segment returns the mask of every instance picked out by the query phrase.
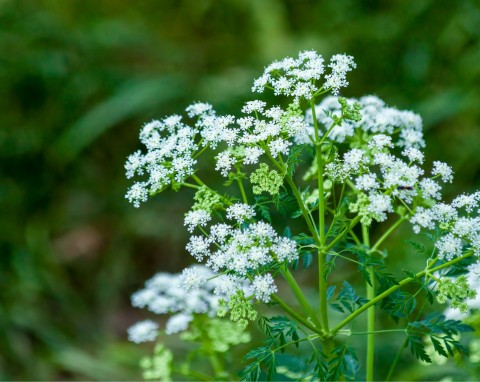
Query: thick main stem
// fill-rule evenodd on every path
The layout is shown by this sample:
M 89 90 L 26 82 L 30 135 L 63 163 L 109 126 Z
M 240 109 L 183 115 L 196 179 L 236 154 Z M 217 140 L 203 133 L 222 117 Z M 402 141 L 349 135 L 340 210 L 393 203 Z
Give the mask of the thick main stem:
M 320 139 L 318 122 L 317 120 L 314 99 L 313 97 L 310 102 L 314 127 L 315 141 L 317 172 L 319 203 L 318 207 L 319 219 L 319 237 L 320 245 L 318 251 L 318 275 L 319 295 L 320 313 L 322 325 L 325 331 L 329 332 L 329 324 L 327 302 L 327 283 L 324 274 L 326 267 L 326 260 L 327 252 L 325 249 L 325 207 L 323 163 L 321 149 L 321 144 L 322 140 Z
M 366 382 L 373 381 L 374 354 L 375 346 L 375 306 L 373 305 L 367 310 L 367 345 L 366 368 Z M 375 276 L 373 270 L 369 269 L 368 271 L 370 280 L 370 283 L 366 282 L 367 298 L 369 300 L 373 300 L 375 297 Z M 370 241 L 368 227 L 362 224 L 362 233 L 363 241 L 364 245 L 368 248 L 370 247 Z M 369 254 L 370 256 L 370 249 Z

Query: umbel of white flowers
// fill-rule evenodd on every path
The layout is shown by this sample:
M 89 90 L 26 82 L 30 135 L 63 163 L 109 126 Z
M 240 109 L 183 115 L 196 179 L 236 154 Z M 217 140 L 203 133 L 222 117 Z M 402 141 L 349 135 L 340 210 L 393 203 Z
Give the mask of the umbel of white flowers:
M 327 66 L 322 56 L 313 51 L 304 51 L 295 58 L 287 58 L 271 63 L 254 83 L 251 91 L 261 93 L 267 88 L 288 101 L 288 106 L 269 105 L 261 100 L 247 101 L 241 110 L 242 116 L 218 115 L 208 103 L 194 103 L 186 108 L 187 119 L 174 115 L 147 123 L 140 131 L 140 140 L 147 150 L 130 155 L 125 165 L 127 178 L 140 177 L 127 192 L 126 197 L 136 207 L 152 196 L 170 187 L 176 190 L 185 185 L 191 178 L 199 185 L 194 206 L 185 216 L 185 226 L 192 235 L 186 249 L 199 262 L 204 262 L 207 268 L 187 269 L 183 275 L 182 292 L 199 290 L 212 295 L 209 307 L 221 296 L 222 301 L 268 302 L 277 290 L 274 277 L 282 267 L 299 259 L 299 247 L 293 239 L 279 235 L 270 224 L 258 218 L 253 206 L 219 194 L 202 184 L 195 175 L 195 166 L 201 155 L 207 149 L 215 153 L 215 169 L 224 177 L 235 176 L 238 170 L 252 173 L 251 182 L 256 188 L 253 193 L 269 192 L 273 194 L 281 189 L 286 174 L 265 167 L 265 162 L 283 163 L 296 145 L 318 145 L 312 109 L 304 113 L 301 104 L 310 103 L 313 107 L 320 137 L 326 137 L 335 150 L 325 167 L 325 180 L 334 185 L 348 184 L 354 197 L 348 206 L 348 212 L 357 215 L 363 225 L 385 221 L 398 204 L 402 205 L 415 233 L 426 231 L 440 232 L 436 247 L 439 259 L 448 260 L 460 256 L 466 249 L 480 255 L 480 219 L 478 215 L 480 193 L 459 196 L 450 203 L 441 202 L 442 183 L 453 181 L 453 170 L 446 164 L 435 160 L 429 171 L 424 170 L 425 155 L 422 120 L 417 114 L 388 106 L 376 96 L 346 99 L 337 96 L 341 88 L 349 85 L 345 75 L 357 66 L 350 55 L 334 55 Z M 167 327 L 168 334 L 187 328 L 191 315 L 201 311 L 182 302 L 182 297 L 170 296 L 168 308 L 163 306 L 165 292 L 158 292 L 152 301 L 133 295 L 134 306 L 145 307 L 156 313 L 177 313 Z M 131 340 L 148 339 L 156 336 L 158 327 L 148 322 L 130 330 Z M 303 198 L 314 203 L 318 198 L 318 190 L 303 192 Z M 316 98 L 329 92 L 333 94 L 324 98 L 318 105 L 312 105 Z M 203 313 L 213 314 L 213 310 L 202 305 Z M 224 286 L 220 287 L 209 285 L 214 280 Z M 145 296 L 152 296 L 147 285 Z

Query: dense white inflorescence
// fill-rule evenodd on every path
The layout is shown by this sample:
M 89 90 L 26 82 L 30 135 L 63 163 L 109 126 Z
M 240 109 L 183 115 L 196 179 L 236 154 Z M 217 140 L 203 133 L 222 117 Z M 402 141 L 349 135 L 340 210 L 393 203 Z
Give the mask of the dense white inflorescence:
M 165 332 L 168 335 L 187 330 L 195 314 L 206 314 L 213 317 L 217 312 L 219 299 L 227 299 L 239 290 L 243 290 L 246 293 L 251 293 L 250 283 L 237 277 L 226 275 L 219 275 L 202 265 L 197 265 L 186 268 L 182 273 L 175 274 L 165 273 L 159 273 L 147 281 L 144 288 L 133 294 L 131 300 L 133 307 L 144 308 L 157 315 L 170 314 L 166 323 Z M 150 320 L 146 320 L 133 325 L 128 331 L 130 340 L 136 342 L 154 341 L 159 333 L 159 325 Z
M 424 168 L 425 159 L 422 120 L 417 114 L 388 106 L 378 97 L 371 95 L 355 99 L 338 97 L 339 90 L 349 85 L 345 75 L 357 66 L 349 55 L 334 55 L 327 65 L 324 58 L 314 51 L 304 51 L 296 58 L 287 57 L 266 67 L 263 74 L 254 81 L 252 91 L 262 93 L 266 88 L 289 100 L 288 107 L 272 106 L 261 100 L 252 100 L 245 103 L 240 117 L 218 115 L 210 104 L 198 102 L 186 107 L 186 115 L 193 121 L 190 127 L 178 114 L 148 123 L 140 131 L 140 140 L 146 149 L 145 153 L 138 151 L 129 156 L 125 166 L 127 178 L 142 177 L 127 192 L 126 197 L 136 208 L 150 196 L 171 186 L 175 190 L 182 186 L 202 189 L 195 196 L 196 203 L 185 216 L 184 225 L 192 235 L 185 249 L 199 262 L 204 262 L 205 266 L 193 266 L 176 275 L 160 273 L 146 283 L 146 287 L 132 296 L 132 304 L 158 314 L 174 314 L 167 320 L 165 332 L 171 334 L 186 330 L 195 314 L 215 315 L 220 298 L 227 301 L 234 296 L 239 299 L 268 303 L 277 291 L 274 276 L 299 259 L 300 247 L 294 239 L 278 235 L 272 225 L 257 218 L 255 212 L 259 205 L 249 205 L 241 181 L 247 177 L 245 166 L 260 167 L 253 178 L 264 183 L 259 194 L 275 181 L 277 193 L 289 171 L 289 161 L 298 145 L 313 145 L 317 156 L 308 181 L 316 176 L 318 166 L 323 166 L 324 185 L 330 184 L 324 195 L 328 207 L 330 192 L 334 187 L 346 189 L 349 194 L 345 210 L 366 226 L 387 220 L 394 212 L 412 224 L 414 232 L 429 231 L 436 234 L 435 255 L 444 262 L 459 257 L 469 251 L 480 257 L 480 193 L 459 196 L 450 203 L 442 202 L 442 183 L 452 183 L 453 171 L 446 163 L 435 161 Z M 230 183 L 239 182 L 244 204 L 211 190 L 194 176 L 197 159 L 208 148 L 213 150 L 214 168 Z M 159 332 L 159 326 L 151 321 L 144 321 L 129 328 L 129 338 L 136 342 L 154 340 Z M 302 192 L 310 215 L 318 206 L 319 188 Z M 470 268 L 469 282 L 477 288 L 473 280 L 480 274 L 476 263 Z M 328 92 L 333 93 L 316 105 L 316 97 Z M 190 177 L 196 184 L 187 184 Z M 266 162 L 275 167 L 272 172 Z M 301 108 L 308 104 L 307 113 Z

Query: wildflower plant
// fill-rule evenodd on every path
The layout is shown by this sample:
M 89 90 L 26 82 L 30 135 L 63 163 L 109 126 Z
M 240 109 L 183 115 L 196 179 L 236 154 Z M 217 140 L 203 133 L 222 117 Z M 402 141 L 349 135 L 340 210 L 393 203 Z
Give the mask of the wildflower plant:
M 161 333 L 168 335 L 182 332 L 184 340 L 195 341 L 212 362 L 212 375 L 206 376 L 188 367 L 173 371 L 172 352 L 159 344 L 152 358 L 143 362 L 148 377 L 169 379 L 173 372 L 196 379 L 226 378 L 247 380 L 278 379 L 281 374 L 291 379 L 356 380 L 363 373 L 369 382 L 374 378 L 375 336 L 394 331 L 404 332 L 406 346 L 420 360 L 431 362 L 425 348 L 431 344 L 440 356 L 466 355 L 468 350 L 460 343 L 458 334 L 472 330 L 465 323 L 428 311 L 428 305 L 417 306 L 417 299 L 449 306 L 466 313 L 477 296 L 469 275 L 478 273 L 480 249 L 480 193 L 459 196 L 450 203 L 442 199 L 442 186 L 453 181 L 453 171 L 446 163 L 426 160 L 421 118 L 417 114 L 388 106 L 376 96 L 366 96 L 356 99 L 339 97 L 340 90 L 348 85 L 347 74 L 357 67 L 352 57 L 342 54 L 333 56 L 328 64 L 316 51 L 304 51 L 296 57 L 273 62 L 253 84 L 254 93 L 274 92 L 279 104 L 270 105 L 259 99 L 246 102 L 239 116 L 219 115 L 208 103 L 194 103 L 186 108 L 186 117 L 175 115 L 147 123 L 141 130 L 140 139 L 147 151 L 131 154 L 125 166 L 127 178 L 138 177 L 125 196 L 136 208 L 161 191 L 188 188 L 196 190 L 193 206 L 185 215 L 185 228 L 192 234 L 185 248 L 197 264 L 176 275 L 159 274 L 147 282 L 146 288 L 132 295 L 132 304 L 156 314 L 171 314 L 164 329 L 151 320 L 134 325 L 128 332 L 134 342 L 153 341 Z M 412 256 L 422 256 L 424 269 L 406 270 L 404 277 L 399 279 L 390 268 L 387 253 L 389 238 L 401 225 L 409 225 L 414 238 L 421 234 L 431 241 L 431 249 L 417 240 L 410 240 Z M 256 321 L 265 335 L 264 345 L 247 353 L 242 364 L 230 362 L 228 373 L 219 360 L 230 347 L 248 342 L 247 328 Z M 196 165 L 208 151 L 215 160 L 213 167 L 225 181 L 225 190 L 215 190 L 198 177 Z M 308 268 L 316 275 L 317 299 L 309 299 L 297 281 L 298 275 Z M 338 285 L 332 281 L 337 262 L 358 266 L 358 277 Z M 359 356 L 349 340 L 351 335 L 364 335 L 366 342 L 365 366 L 360 366 Z M 398 321 L 399 330 L 379 331 L 376 319 L 379 313 Z M 353 332 L 352 323 L 364 314 L 368 325 L 363 332 Z M 286 350 L 299 360 L 294 366 L 279 355 Z M 293 303 L 284 300 L 286 287 L 297 301 Z M 392 364 L 387 380 L 393 376 L 398 358 Z M 371 235 L 372 227 L 382 235 Z

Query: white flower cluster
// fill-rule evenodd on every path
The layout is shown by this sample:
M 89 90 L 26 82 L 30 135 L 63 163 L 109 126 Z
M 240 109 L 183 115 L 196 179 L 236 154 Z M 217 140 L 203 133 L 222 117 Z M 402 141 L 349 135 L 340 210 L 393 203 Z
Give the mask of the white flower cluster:
M 193 166 L 197 163 L 193 156 L 198 147 L 194 140 L 197 129 L 188 126 L 182 122 L 181 116 L 173 115 L 161 120 L 155 120 L 144 125 L 140 133 L 140 139 L 148 151 L 144 154 L 138 151 L 129 156 L 125 165 L 127 179 L 137 175 L 148 174 L 148 180 L 137 182 L 127 191 L 126 198 L 136 206 L 147 200 L 149 194 L 157 192 L 170 185 L 172 181 L 181 182 L 188 176 L 194 173 Z
M 419 233 L 421 229 L 432 230 L 438 227 L 441 231 L 442 235 L 436 244 L 439 258 L 449 260 L 460 256 L 467 250 L 472 249 L 476 256 L 480 256 L 480 217 L 478 216 L 480 203 L 480 191 L 472 194 L 464 194 L 457 197 L 449 204 L 443 203 L 438 203 L 428 208 L 422 207 L 418 207 L 414 215 L 410 220 L 416 233 Z
M 133 307 L 146 308 L 154 314 L 174 314 L 166 321 L 165 333 L 169 335 L 187 330 L 195 314 L 206 314 L 213 317 L 217 312 L 219 299 L 227 299 L 238 290 L 250 291 L 248 282 L 231 276 L 219 275 L 202 265 L 196 265 L 187 268 L 180 274 L 159 273 L 145 283 L 145 288 L 140 290 L 133 294 L 131 299 Z M 128 331 L 130 340 L 134 342 L 154 341 L 159 333 L 159 325 L 149 319 L 133 325 Z
M 247 102 L 241 111 L 247 114 L 247 115 L 236 120 L 238 127 L 235 131 L 235 143 L 242 150 L 235 150 L 231 148 L 219 153 L 216 157 L 216 170 L 226 177 L 236 163 L 242 162 L 244 165 L 257 164 L 261 156 L 266 153 L 276 159 L 280 155 L 288 156 L 292 143 L 290 139 L 308 129 L 308 125 L 303 114 L 299 110 L 284 110 L 277 106 L 274 106 L 267 109 L 265 102 L 257 100 Z
M 208 237 L 195 235 L 191 237 L 186 249 L 196 260 L 200 262 L 206 259 L 206 265 L 215 272 L 225 272 L 242 278 L 255 277 L 252 284 L 258 286 L 252 288 L 256 298 L 263 301 L 268 300 L 270 295 L 276 290 L 273 280 L 267 277 L 265 272 L 280 263 L 289 263 L 297 260 L 299 256 L 296 242 L 286 237 L 279 236 L 270 224 L 261 221 L 253 223 L 246 227 L 239 225 L 253 216 L 253 211 L 249 205 L 237 204 L 227 208 L 227 218 L 236 221 L 236 227 L 223 223 L 216 224 L 211 227 Z M 271 286 L 266 289 L 266 285 Z
M 441 162 L 434 162 L 434 166 L 430 177 L 423 178 L 425 172 L 420 166 L 424 160 L 424 155 L 421 150 L 425 145 L 422 130 L 422 122 L 419 116 L 409 111 L 402 111 L 386 106 L 383 101 L 374 96 L 368 96 L 358 99 L 346 99 L 346 103 L 351 107 L 357 102 L 361 107 L 360 111 L 361 119 L 357 121 L 342 119 L 342 107 L 338 97 L 331 96 L 325 98 L 316 108 L 316 117 L 320 125 L 325 132 L 333 126 L 327 138 L 344 145 L 348 150 L 336 156 L 334 160 L 326 165 L 326 174 L 332 181 L 342 183 L 349 180 L 358 192 L 356 201 L 350 204 L 350 211 L 359 214 L 363 224 L 370 225 L 373 220 L 380 222 L 386 220 L 389 213 L 393 212 L 394 202 L 396 198 L 407 204 L 412 203 L 415 198 L 439 200 L 441 196 L 441 186 L 437 181 L 438 177 L 444 182 L 452 182 L 452 171 L 449 166 Z M 311 113 L 306 117 L 310 122 L 309 127 L 295 136 L 296 143 L 311 143 L 313 139 L 313 119 Z M 334 125 L 341 119 L 341 124 Z
M 476 262 L 469 266 L 468 271 L 466 275 L 468 284 L 471 290 L 476 291 L 476 297 L 464 300 L 470 310 L 476 310 L 480 309 L 480 262 Z M 459 308 L 448 307 L 444 313 L 447 319 L 462 320 L 469 316 L 472 312 L 461 312 Z
M 194 229 L 198 226 L 200 226 L 205 227 L 207 223 L 211 220 L 211 215 L 209 212 L 202 209 L 197 209 L 199 210 L 192 210 L 185 214 L 184 225 L 188 227 L 187 228 L 190 233 L 192 233 Z
M 423 138 L 422 125 L 422 121 L 420 116 L 410 111 L 405 111 L 386 106 L 382 100 L 375 96 L 370 95 L 356 99 L 350 98 L 346 99 L 347 104 L 351 106 L 357 102 L 361 107 L 360 113 L 362 118 L 357 122 L 350 120 L 343 120 L 341 124 L 334 127 L 328 136 L 331 140 L 341 143 L 345 142 L 349 137 L 354 137 L 355 133 L 359 130 L 370 135 L 381 134 L 385 137 L 397 136 L 394 146 L 407 149 L 412 148 L 419 149 L 425 147 L 425 142 Z M 334 124 L 334 117 L 341 117 L 341 105 L 337 96 L 328 96 L 323 99 L 321 103 L 315 106 L 316 117 L 320 125 L 326 131 Z M 314 135 L 313 125 L 312 110 L 307 110 L 307 121 L 309 121 L 309 128 L 302 131 L 296 135 L 295 139 L 297 143 L 311 143 Z M 381 140 L 372 142 L 377 146 L 391 146 L 392 141 L 384 141 L 385 138 L 375 138 Z
M 325 81 L 323 85 L 319 87 L 314 82 L 320 80 L 325 71 L 324 58 L 315 51 L 305 51 L 299 53 L 298 58 L 287 57 L 279 61 L 274 62 L 265 68 L 263 75 L 255 80 L 251 91 L 262 93 L 265 88 L 272 88 L 276 95 L 285 95 L 291 97 L 297 102 L 302 99 L 311 99 L 315 93 L 321 89 L 331 89 L 334 94 L 338 94 L 340 88 L 347 86 L 346 75 L 351 70 L 356 67 L 352 57 L 346 55 L 338 54 L 332 57 L 328 67 L 332 70 L 329 74 L 325 76 Z
M 153 341 L 156 339 L 159 333 L 159 325 L 151 320 L 145 320 L 135 324 L 128 329 L 128 336 L 129 340 L 133 342 L 138 343 Z
M 194 173 L 194 166 L 197 162 L 195 155 L 201 147 L 209 146 L 214 148 L 221 142 L 225 142 L 231 146 L 236 142 L 238 129 L 229 127 L 236 121 L 233 116 L 220 116 L 215 113 L 211 105 L 206 103 L 195 103 L 187 107 L 186 112 L 189 117 L 197 119 L 193 128 L 182 121 L 182 117 L 178 115 L 169 116 L 161 120 L 154 120 L 144 125 L 140 133 L 140 140 L 146 148 L 146 153 L 138 151 L 129 156 L 125 165 L 126 177 L 130 179 L 136 175 L 149 175 L 147 180 L 135 182 L 127 192 L 126 197 L 136 207 L 147 200 L 149 195 L 163 190 L 174 182 L 180 183 Z

